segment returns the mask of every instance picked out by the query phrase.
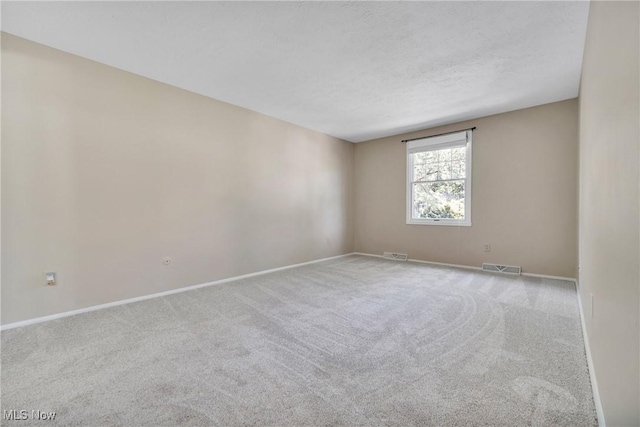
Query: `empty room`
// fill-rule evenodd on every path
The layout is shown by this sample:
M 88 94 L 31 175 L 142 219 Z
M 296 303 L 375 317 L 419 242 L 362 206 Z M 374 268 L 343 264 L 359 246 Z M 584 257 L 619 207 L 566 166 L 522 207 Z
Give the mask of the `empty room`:
M 263 2 L 167 1 L 1 1 L 1 170 L 0 425 L 164 426 L 640 426 L 640 5 L 639 1 Z

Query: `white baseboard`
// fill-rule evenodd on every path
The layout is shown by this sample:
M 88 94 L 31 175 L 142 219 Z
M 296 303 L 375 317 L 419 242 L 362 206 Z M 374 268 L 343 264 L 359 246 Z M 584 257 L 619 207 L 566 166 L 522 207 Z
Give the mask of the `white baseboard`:
M 452 264 L 436 262 L 428 261 L 413 259 L 407 259 L 407 262 L 412 262 L 416 263 L 429 264 L 441 266 L 459 268 L 477 270 L 481 270 L 480 267 Z M 385 258 L 381 255 L 357 252 L 354 252 L 353 255 L 358 255 L 372 257 L 381 258 Z
M 528 273 L 522 272 L 521 275 L 530 277 L 534 277 L 550 279 L 558 280 L 569 281 L 576 283 L 576 279 L 574 278 L 559 276 L 546 275 L 540 274 Z
M 371 254 L 368 253 L 354 252 L 353 255 L 367 256 L 370 257 L 385 258 L 381 255 Z
M 606 427 L 603 410 L 593 363 L 590 348 L 586 325 L 585 317 L 581 300 L 577 280 L 576 282 L 576 290 L 583 336 L 587 361 L 591 384 L 595 407 L 599 426 L 602 427 Z
M 483 269 L 480 267 L 454 264 L 437 262 L 420 260 L 414 259 L 408 259 L 408 261 L 418 263 L 427 264 L 446 267 L 451 267 L 455 268 L 468 269 L 473 270 L 480 271 Z
M 355 253 L 348 253 L 346 254 L 324 258 L 306 262 L 275 268 L 219 280 L 180 288 L 162 292 L 117 301 L 83 308 L 79 309 L 26 320 L 7 324 L 0 326 L 1 331 L 35 324 L 71 316 L 79 314 L 103 309 L 107 308 L 170 295 L 210 286 L 218 285 L 243 279 L 298 267 L 348 256 Z
M 408 259 L 407 262 L 411 262 L 441 266 L 482 271 L 481 267 L 465 265 L 445 263 L 429 261 L 413 259 Z M 541 274 L 527 273 L 521 273 L 522 276 L 544 278 L 549 279 L 570 281 L 575 283 L 577 279 L 568 277 L 545 275 Z M 381 255 L 358 252 L 354 252 L 353 255 L 369 256 L 370 257 L 385 258 Z

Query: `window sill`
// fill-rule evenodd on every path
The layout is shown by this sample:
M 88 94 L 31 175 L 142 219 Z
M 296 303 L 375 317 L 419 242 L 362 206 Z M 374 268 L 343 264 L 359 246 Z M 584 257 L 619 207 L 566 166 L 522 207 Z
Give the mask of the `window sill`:
M 458 226 L 469 227 L 473 224 L 469 221 L 460 221 L 442 220 L 438 221 L 434 220 L 421 220 L 411 219 L 406 221 L 406 225 L 424 225 L 447 226 Z

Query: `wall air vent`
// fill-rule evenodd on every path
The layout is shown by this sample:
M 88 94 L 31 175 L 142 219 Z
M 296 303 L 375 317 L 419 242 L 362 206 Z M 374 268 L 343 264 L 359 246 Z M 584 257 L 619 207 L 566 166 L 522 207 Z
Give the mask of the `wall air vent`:
M 482 271 L 496 272 L 508 274 L 521 275 L 521 267 L 517 266 L 513 266 L 501 265 L 496 264 L 482 263 Z
M 388 252 L 384 252 L 383 255 L 384 258 L 399 261 L 407 261 L 408 257 L 408 255 L 407 254 L 397 253 Z

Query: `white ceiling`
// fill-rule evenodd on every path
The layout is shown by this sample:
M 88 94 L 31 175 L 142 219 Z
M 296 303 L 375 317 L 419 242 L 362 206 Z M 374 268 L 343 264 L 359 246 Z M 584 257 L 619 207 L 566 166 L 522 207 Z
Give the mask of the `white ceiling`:
M 582 2 L 10 2 L 2 1 L 2 30 L 55 48 L 348 140 L 356 142 L 576 97 L 578 91 L 589 4 Z

